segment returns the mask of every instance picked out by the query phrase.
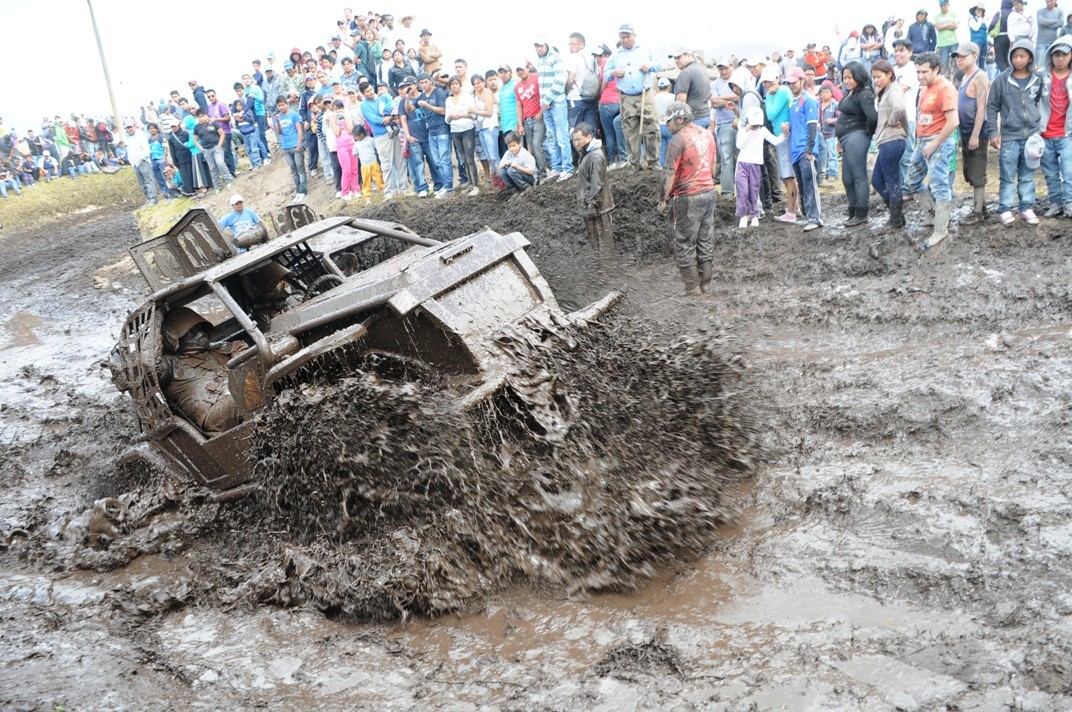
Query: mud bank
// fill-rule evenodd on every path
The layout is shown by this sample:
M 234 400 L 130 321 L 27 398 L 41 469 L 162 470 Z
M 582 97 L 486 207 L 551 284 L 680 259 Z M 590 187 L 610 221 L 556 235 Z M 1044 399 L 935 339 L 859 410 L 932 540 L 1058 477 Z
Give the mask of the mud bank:
M 16 540 L 0 561 L 5 573 L 0 602 L 8 632 L 0 645 L 0 698 L 6 706 L 135 709 L 150 695 L 167 706 L 199 705 L 499 709 L 1063 709 L 1072 701 L 1070 566 L 1072 538 L 1070 406 L 1072 322 L 1066 222 L 1044 222 L 1040 229 L 962 228 L 938 249 L 920 257 L 923 228 L 887 233 L 876 215 L 868 232 L 829 228 L 807 235 L 782 224 L 741 232 L 725 222 L 718 228 L 716 294 L 707 300 L 682 300 L 665 249 L 664 225 L 650 216 L 619 228 L 636 244 L 617 275 L 601 276 L 570 211 L 569 185 L 544 187 L 531 202 L 544 210 L 515 224 L 510 200 L 460 199 L 426 208 L 412 201 L 382 206 L 418 232 L 520 229 L 532 242 L 537 263 L 563 301 L 583 304 L 615 285 L 628 294 L 620 313 L 661 336 L 725 327 L 746 346 L 767 460 L 745 500 L 745 514 L 699 560 L 662 567 L 653 581 L 632 592 L 593 595 L 544 585 L 508 587 L 466 613 L 403 623 L 343 623 L 314 610 L 249 605 L 248 600 L 189 605 L 208 563 L 241 572 L 260 552 L 242 548 L 243 533 L 205 523 L 198 537 L 161 535 L 169 545 L 104 574 L 25 559 Z M 23 344 L 0 351 L 4 435 L 19 450 L 4 462 L 0 526 L 33 534 L 96 500 L 114 453 L 133 437 L 133 426 L 90 361 L 140 295 L 90 286 L 97 266 L 118 262 L 129 223 L 118 219 L 83 228 L 48 235 L 65 272 L 28 240 L 3 257 L 4 339 Z M 57 356 L 63 342 L 82 344 L 71 356 Z M 828 195 L 825 211 L 833 216 L 841 201 Z M 166 510 L 181 516 L 186 493 Z M 113 495 L 131 483 L 110 482 Z

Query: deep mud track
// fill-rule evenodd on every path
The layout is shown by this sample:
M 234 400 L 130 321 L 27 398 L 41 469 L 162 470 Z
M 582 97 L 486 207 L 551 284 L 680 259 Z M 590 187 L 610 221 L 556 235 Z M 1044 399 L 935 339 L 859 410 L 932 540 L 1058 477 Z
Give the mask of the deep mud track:
M 563 303 L 575 309 L 615 286 L 627 293 L 620 312 L 667 336 L 726 327 L 746 349 L 768 457 L 744 497 L 745 515 L 701 558 L 670 564 L 638 592 L 594 596 L 520 585 L 492 594 L 466 614 L 398 623 L 347 623 L 308 608 L 203 602 L 189 592 L 204 562 L 239 569 L 250 553 L 185 535 L 192 518 L 171 500 L 135 503 L 154 510 L 153 552 L 104 574 L 84 567 L 96 562 L 31 547 L 32 541 L 51 538 L 98 497 L 125 491 L 133 483 L 116 480 L 112 459 L 137 433 L 129 410 L 99 367 L 127 311 L 143 298 L 138 279 L 115 265 L 136 236 L 132 219 L 120 216 L 0 239 L 0 487 L 0 616 L 0 707 L 22 709 L 186 709 L 191 707 L 389 709 L 1062 710 L 1072 706 L 1072 401 L 1072 271 L 1067 221 L 1037 228 L 963 227 L 937 249 L 920 256 L 923 227 L 887 233 L 876 215 L 868 232 L 828 228 L 808 235 L 783 224 L 739 232 L 727 218 L 718 228 L 716 292 L 711 298 L 682 300 L 652 193 L 636 179 L 620 179 L 616 225 L 625 252 L 620 274 L 599 277 L 565 186 L 547 186 L 527 201 L 466 200 L 389 204 L 376 211 L 433 237 L 450 238 L 487 225 L 503 233 L 520 229 L 533 243 L 531 253 Z M 832 194 L 823 203 L 833 217 L 841 204 Z

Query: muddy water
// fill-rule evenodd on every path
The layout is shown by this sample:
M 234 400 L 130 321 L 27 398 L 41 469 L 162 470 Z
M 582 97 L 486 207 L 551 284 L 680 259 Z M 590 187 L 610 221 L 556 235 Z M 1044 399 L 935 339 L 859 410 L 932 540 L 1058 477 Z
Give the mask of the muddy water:
M 555 587 L 514 586 L 486 597 L 465 614 L 397 623 L 347 624 L 310 609 L 187 604 L 204 560 L 241 562 L 242 552 L 191 539 L 107 573 L 61 570 L 22 557 L 14 527 L 37 531 L 92 502 L 110 456 L 134 435 L 130 420 L 119 416 L 89 356 L 139 297 L 88 286 L 96 264 L 112 264 L 128 239 L 129 221 L 98 222 L 87 248 L 84 229 L 51 235 L 65 272 L 23 250 L 26 267 L 3 262 L 1 325 L 22 312 L 43 318 L 32 330 L 42 343 L 0 350 L 0 435 L 14 456 L 4 459 L 0 527 L 13 544 L 1 560 L 0 706 L 140 709 L 148 698 L 165 707 L 232 706 L 417 709 L 985 709 L 1066 710 L 1072 701 L 1072 480 L 1070 276 L 1067 239 L 1045 237 L 1069 223 L 1044 224 L 1045 231 L 965 228 L 926 257 L 914 251 L 924 229 L 911 227 L 912 241 L 877 229 L 867 235 L 824 229 L 817 238 L 784 226 L 719 231 L 717 291 L 712 299 L 681 301 L 672 269 L 651 254 L 622 272 L 626 311 L 647 318 L 654 332 L 681 333 L 701 325 L 727 324 L 749 348 L 770 458 L 746 497 L 747 514 L 697 561 L 678 561 L 634 593 L 568 596 Z M 556 235 L 529 234 L 545 275 L 580 303 L 604 285 L 573 279 L 565 263 L 584 263 L 584 244 L 565 215 L 547 222 Z M 500 230 L 486 213 L 471 218 Z

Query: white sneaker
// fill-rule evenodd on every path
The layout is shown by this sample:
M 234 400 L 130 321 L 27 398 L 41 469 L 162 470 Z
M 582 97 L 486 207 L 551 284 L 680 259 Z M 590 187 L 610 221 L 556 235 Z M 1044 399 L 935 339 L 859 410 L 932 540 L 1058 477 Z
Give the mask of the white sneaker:
M 296 193 L 293 199 L 293 202 L 299 202 L 303 201 L 306 197 L 306 194 L 302 193 Z
M 474 197 L 480 194 L 479 188 L 475 187 L 474 187 L 466 194 L 470 197 Z
M 349 201 L 354 197 L 350 194 L 348 194 L 344 196 L 340 196 L 343 201 Z
M 619 162 L 609 164 L 607 170 L 610 171 L 615 171 L 621 168 L 622 164 Z
M 269 157 L 268 157 L 263 160 L 263 165 L 266 166 L 270 165 L 272 161 L 273 160 Z
M 393 194 L 389 193 L 385 193 L 382 198 L 383 202 L 389 201 L 393 198 Z
M 546 174 L 545 180 L 549 181 L 558 177 L 558 172 L 553 170 L 549 169 Z
M 748 226 L 749 220 L 747 217 L 742 217 L 740 220 L 739 224 L 739 228 L 742 229 L 746 228 Z
M 571 172 L 563 173 L 559 174 L 557 182 L 562 183 L 560 182 L 565 182 L 572 178 L 575 175 Z
M 343 197 L 341 193 L 341 191 L 336 191 L 335 195 L 336 199 L 338 199 Z
M 418 198 L 423 198 L 427 197 L 429 193 L 428 192 L 427 190 L 423 190 L 425 191 L 420 191 L 417 195 Z
M 758 227 L 759 225 L 759 221 L 758 217 L 752 217 L 750 223 L 751 227 Z

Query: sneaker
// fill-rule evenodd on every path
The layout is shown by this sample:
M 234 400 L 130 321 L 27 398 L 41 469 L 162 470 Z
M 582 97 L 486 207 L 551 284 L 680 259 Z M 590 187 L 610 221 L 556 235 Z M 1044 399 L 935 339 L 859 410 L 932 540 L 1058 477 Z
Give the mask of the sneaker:
M 390 200 L 395 196 L 391 193 L 385 193 L 382 198 L 382 202 L 386 202 Z
M 558 177 L 558 172 L 550 169 L 547 172 L 544 180 L 550 181 Z
M 1013 225 L 1015 221 L 1015 215 L 1010 211 L 1006 211 L 1000 214 L 1000 220 L 1003 225 L 1007 227 Z
M 574 176 L 574 172 L 563 173 L 559 174 L 557 181 L 559 183 L 568 181 L 570 179 Z
M 803 229 L 804 232 L 808 232 L 812 231 L 821 227 L 821 223 L 815 222 L 808 222 Z
M 480 194 L 480 192 L 479 188 L 475 187 L 474 187 L 466 194 L 470 197 L 474 197 Z
M 271 164 L 272 159 L 269 157 L 264 159 L 263 164 L 265 166 L 267 166 Z
M 616 162 L 608 165 L 607 171 L 615 171 L 621 168 L 623 164 L 620 162 Z
M 342 198 L 342 196 L 341 191 L 336 191 L 335 196 L 336 199 Z
M 341 197 L 341 200 L 345 201 L 349 201 L 354 197 L 350 194 L 348 194 Z
M 427 197 L 429 193 L 428 192 L 427 190 L 423 190 L 416 194 L 418 198 L 423 198 Z
M 1063 214 L 1067 217 L 1072 217 L 1072 204 L 1069 204 L 1064 206 L 1063 210 Z
M 304 193 L 297 193 L 294 197 L 294 202 L 300 202 L 306 199 L 306 194 Z
M 223 189 L 218 187 L 214 190 L 217 195 L 222 193 Z
M 1057 217 L 1061 215 L 1064 211 L 1064 206 L 1057 204 L 1051 204 L 1050 206 L 1044 214 L 1045 217 L 1050 218 Z
M 746 228 L 748 226 L 749 220 L 747 217 L 742 217 L 740 220 L 739 224 L 739 228 L 742 229 Z
M 775 218 L 777 220 L 781 222 L 794 224 L 798 221 L 796 215 L 792 213 L 787 212 L 782 215 Z
M 751 227 L 758 227 L 759 225 L 759 218 L 757 217 L 752 217 L 750 223 Z
M 316 178 L 318 174 L 317 173 L 317 169 L 310 169 L 309 173 L 309 177 L 314 178 Z
M 1032 209 L 1029 208 L 1021 213 L 1021 217 L 1030 225 L 1039 225 L 1039 220 Z

